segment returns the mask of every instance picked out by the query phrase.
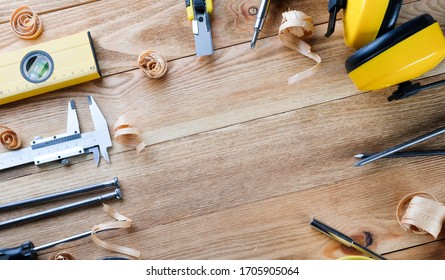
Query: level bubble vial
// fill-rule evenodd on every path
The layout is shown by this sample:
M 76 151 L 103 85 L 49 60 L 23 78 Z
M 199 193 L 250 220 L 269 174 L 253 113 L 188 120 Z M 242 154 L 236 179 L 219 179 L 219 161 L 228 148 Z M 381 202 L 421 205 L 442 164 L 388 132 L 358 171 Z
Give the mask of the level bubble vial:
M 45 81 L 50 77 L 53 72 L 54 68 L 54 64 L 53 60 L 49 54 L 43 51 L 38 50 L 32 51 L 26 55 L 23 59 L 21 63 L 20 69 L 23 77 L 28 81 L 34 83 L 41 83 Z

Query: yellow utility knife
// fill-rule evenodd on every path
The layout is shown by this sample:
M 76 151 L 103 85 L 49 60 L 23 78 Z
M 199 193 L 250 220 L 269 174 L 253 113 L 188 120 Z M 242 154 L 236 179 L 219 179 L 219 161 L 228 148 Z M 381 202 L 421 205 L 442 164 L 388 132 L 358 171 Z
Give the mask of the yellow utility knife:
M 213 54 L 213 46 L 211 32 L 210 18 L 209 14 L 212 12 L 213 8 L 212 0 L 185 0 L 188 19 L 192 22 L 192 26 L 195 40 L 196 50 L 196 56 L 205 56 Z

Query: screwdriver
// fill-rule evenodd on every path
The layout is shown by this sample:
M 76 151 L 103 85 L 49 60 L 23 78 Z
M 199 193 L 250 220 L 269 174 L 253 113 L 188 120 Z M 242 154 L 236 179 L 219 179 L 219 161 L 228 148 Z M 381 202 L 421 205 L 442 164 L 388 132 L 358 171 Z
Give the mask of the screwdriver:
M 27 241 L 19 246 L 11 248 L 0 248 L 0 260 L 37 260 L 37 252 L 51 248 L 60 244 L 76 240 L 90 236 L 92 234 L 92 230 L 87 232 L 83 233 L 50 243 L 41 246 L 35 247 L 31 241 Z M 104 229 L 96 231 L 97 233 L 103 231 L 110 229 Z
M 381 152 L 372 155 L 368 157 L 363 157 L 363 159 L 357 162 L 354 166 L 362 166 L 366 164 L 381 158 L 387 157 L 403 149 L 407 148 L 411 146 L 430 139 L 441 134 L 445 133 L 445 126 L 438 129 L 420 136 L 400 144 L 396 145 Z M 355 156 L 360 158 L 360 155 Z
M 252 50 L 255 47 L 259 34 L 263 27 L 267 16 L 270 4 L 270 0 L 261 0 L 261 3 L 257 14 L 257 18 L 254 27 L 254 34 L 251 42 L 251 46 Z
M 373 258 L 374 259 L 383 260 L 387 260 L 384 257 L 372 251 L 366 247 L 363 246 L 358 243 L 350 237 L 336 230 L 329 226 L 314 218 L 313 218 L 310 224 L 312 227 L 323 233 L 328 236 L 349 247 L 351 247 Z

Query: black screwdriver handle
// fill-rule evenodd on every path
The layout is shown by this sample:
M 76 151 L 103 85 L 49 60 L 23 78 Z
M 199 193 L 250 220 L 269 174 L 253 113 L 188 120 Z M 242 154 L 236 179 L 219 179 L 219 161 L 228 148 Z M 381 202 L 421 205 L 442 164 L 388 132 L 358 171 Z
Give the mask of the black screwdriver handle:
M 34 245 L 31 241 L 27 241 L 22 244 L 22 245 L 12 248 L 0 248 L 0 260 L 36 260 L 37 258 L 37 254 L 35 250 L 33 250 L 34 246 Z

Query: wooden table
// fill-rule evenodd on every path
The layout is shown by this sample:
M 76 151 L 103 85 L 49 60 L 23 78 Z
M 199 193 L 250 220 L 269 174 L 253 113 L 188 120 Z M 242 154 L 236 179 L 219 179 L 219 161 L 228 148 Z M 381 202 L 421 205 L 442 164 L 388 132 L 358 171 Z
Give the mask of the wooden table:
M 65 132 L 67 102 L 73 98 L 77 105 L 81 128 L 84 133 L 93 129 L 86 96 L 93 96 L 104 114 L 112 134 L 113 124 L 121 114 L 140 130 L 147 146 L 140 154 L 114 141 L 110 153 L 111 165 L 104 161 L 96 168 L 91 155 L 74 157 L 69 167 L 55 162 L 39 167 L 29 164 L 0 172 L 0 204 L 119 178 L 124 200 L 108 204 L 134 221 L 131 229 L 106 232 L 100 236 L 111 242 L 140 250 L 142 259 L 331 259 L 356 253 L 310 227 L 309 222 L 314 217 L 347 234 L 389 259 L 445 259 L 443 234 L 436 241 L 430 235 L 418 235 L 402 230 L 395 218 L 396 204 L 408 193 L 425 190 L 445 202 L 443 157 L 380 160 L 362 167 L 354 167 L 356 153 L 379 151 L 445 125 L 443 87 L 427 91 L 414 97 L 391 103 L 385 100 L 395 88 L 371 92 L 358 91 L 345 73 L 344 60 L 354 52 L 344 45 L 340 21 L 334 35 L 328 39 L 323 36 L 327 26 L 327 0 L 292 0 L 274 1 L 256 49 L 249 49 L 255 15 L 249 14 L 249 8 L 259 6 L 259 0 L 215 1 L 211 20 L 215 52 L 212 56 L 200 59 L 195 56 L 194 39 L 183 1 L 170 0 L 130 1 L 89 1 L 83 0 L 43 1 L 30 0 L 24 2 L 38 12 L 49 11 L 40 15 L 46 29 L 37 40 L 27 41 L 17 38 L 6 23 L 12 10 L 24 1 L 5 1 L 0 4 L 0 52 L 6 52 L 87 30 L 91 31 L 104 77 L 98 80 L 0 106 L 0 123 L 16 130 L 27 147 L 35 135 L 49 136 Z M 17 246 L 27 239 L 41 245 L 89 230 L 92 225 L 112 220 L 98 205 L 54 217 L 1 230 L 0 247 Z M 286 48 L 276 36 L 282 13 L 290 7 L 312 16 L 316 25 L 315 37 L 308 41 L 323 59 L 320 72 L 296 85 L 287 85 L 287 77 L 315 65 L 313 61 Z M 115 254 L 95 245 L 89 237 L 40 252 L 39 259 L 47 259 L 52 252 L 68 251 L 79 259 L 96 259 Z M 149 80 L 137 67 L 137 55 L 151 48 L 168 58 L 169 68 L 166 76 L 158 80 Z M 445 6 L 438 0 L 405 1 L 397 23 L 402 23 L 424 12 L 430 13 L 445 28 Z M 53 203 L 1 213 L 1 220 L 60 205 Z M 445 65 L 441 64 L 425 76 L 423 82 L 444 79 Z M 418 148 L 439 148 L 445 145 L 442 137 L 437 137 Z

